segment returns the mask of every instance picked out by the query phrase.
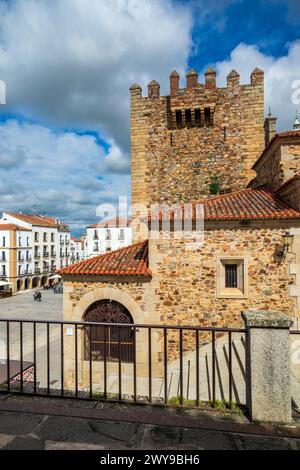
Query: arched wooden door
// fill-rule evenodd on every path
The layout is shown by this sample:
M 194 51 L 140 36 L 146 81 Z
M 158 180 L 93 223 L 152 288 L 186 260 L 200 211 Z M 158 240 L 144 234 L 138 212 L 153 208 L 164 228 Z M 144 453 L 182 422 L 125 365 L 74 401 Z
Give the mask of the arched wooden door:
M 85 360 L 89 360 L 90 356 L 93 360 L 97 360 L 118 361 L 119 359 L 123 362 L 133 362 L 134 358 L 135 344 L 135 333 L 133 327 L 126 327 L 100 326 L 92 325 L 85 328 L 84 354 Z M 121 304 L 115 301 L 106 300 L 102 300 L 94 303 L 88 308 L 84 316 L 84 322 L 128 324 L 133 324 L 133 320 L 128 310 Z

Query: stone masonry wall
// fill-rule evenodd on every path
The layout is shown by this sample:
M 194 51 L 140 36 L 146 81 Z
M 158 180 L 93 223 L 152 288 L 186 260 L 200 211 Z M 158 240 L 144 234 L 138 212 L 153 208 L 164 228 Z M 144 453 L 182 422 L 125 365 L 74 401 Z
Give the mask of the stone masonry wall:
M 295 299 L 289 297 L 289 287 L 294 284 L 294 278 L 289 272 L 289 260 L 287 256 L 280 264 L 274 260 L 275 248 L 282 245 L 282 229 L 267 227 L 258 229 L 249 227 L 232 229 L 211 230 L 205 232 L 205 242 L 202 247 L 190 249 L 185 240 L 180 239 L 168 240 L 152 240 L 150 249 L 151 257 L 150 267 L 157 282 L 155 316 L 159 316 L 159 321 L 165 323 L 188 324 L 206 326 L 242 326 L 240 316 L 241 310 L 256 309 L 268 310 L 272 309 L 282 311 L 288 315 L 295 315 L 296 311 Z M 216 298 L 217 258 L 220 256 L 245 257 L 248 265 L 247 281 L 248 285 L 248 297 L 241 299 L 230 299 Z
M 132 203 L 143 203 L 147 205 L 158 202 L 171 204 L 181 202 L 190 202 L 210 195 L 209 187 L 212 176 L 219 176 L 221 191 L 231 191 L 244 188 L 254 175 L 251 168 L 264 148 L 264 96 L 263 73 L 257 70 L 251 75 L 251 85 L 239 85 L 239 75 L 229 75 L 227 88 L 216 88 L 214 81 L 204 85 L 193 82 L 188 89 L 179 89 L 177 93 L 173 91 L 171 96 L 159 97 L 159 85 L 154 82 L 149 87 L 149 97 L 143 98 L 141 89 L 137 84 L 131 88 L 132 199 Z M 185 110 L 191 110 L 191 119 L 194 124 L 196 109 L 201 109 L 201 117 L 199 127 L 195 125 L 191 126 L 186 121 Z M 176 127 L 176 110 L 182 113 L 183 128 Z M 210 125 L 205 125 L 204 109 L 210 109 Z
M 293 180 L 282 188 L 279 192 L 280 197 L 290 206 L 299 211 L 300 211 L 300 175 L 298 179 Z
M 115 291 L 128 295 L 137 307 L 133 313 L 134 323 L 188 324 L 203 326 L 232 326 L 241 325 L 240 312 L 247 309 L 280 310 L 291 316 L 295 311 L 295 302 L 289 295 L 289 286 L 293 285 L 294 279 L 289 272 L 289 258 L 284 259 L 280 264 L 274 260 L 275 249 L 282 244 L 283 228 L 266 226 L 261 228 L 249 227 L 237 227 L 206 230 L 204 246 L 195 245 L 186 239 L 150 240 L 150 265 L 153 275 L 151 282 L 116 282 L 112 285 L 107 281 L 86 282 L 88 281 L 65 282 L 64 305 L 64 320 L 82 320 L 83 310 L 74 319 L 74 312 L 82 299 L 88 292 L 92 295 L 85 308 L 91 303 L 99 299 L 94 293 L 98 289 L 106 289 L 106 295 L 110 296 L 110 289 L 114 296 L 109 298 L 122 302 L 122 297 L 115 299 Z M 241 299 L 222 299 L 216 297 L 217 260 L 219 256 L 245 257 L 248 265 L 248 297 Z
M 257 175 L 255 179 L 255 186 L 265 185 L 269 185 L 274 191 L 300 171 L 300 137 L 296 137 L 292 139 L 286 139 L 282 142 L 278 141 L 271 146 L 255 167 Z
M 192 239 L 177 238 L 163 239 L 150 239 L 150 257 L 149 262 L 153 275 L 151 281 L 145 282 L 135 279 L 125 281 L 94 278 L 92 281 L 84 278 L 64 279 L 64 321 L 83 321 L 86 309 L 97 300 L 109 299 L 119 302 L 129 310 L 135 324 L 157 324 L 228 327 L 243 327 L 240 312 L 247 309 L 278 310 L 290 316 L 299 314 L 299 282 L 298 255 L 290 254 L 279 263 L 274 260 L 275 248 L 281 245 L 283 229 L 290 228 L 298 234 L 299 228 L 284 227 L 284 221 L 277 227 L 266 222 L 260 226 L 244 227 L 227 223 L 206 228 L 204 245 L 200 245 Z M 248 286 L 248 295 L 244 298 L 218 298 L 216 289 L 217 283 L 217 257 L 244 257 L 247 264 L 246 282 Z M 137 335 L 137 372 L 139 376 L 147 375 L 148 359 L 148 331 L 139 327 Z M 160 377 L 162 373 L 164 352 L 162 331 L 157 329 L 153 331 L 153 368 Z M 65 366 L 68 387 L 74 388 L 74 335 L 65 338 L 66 361 Z M 179 352 L 179 331 L 168 331 L 168 360 L 177 360 Z M 186 331 L 183 335 L 183 353 L 195 350 L 195 333 Z M 80 383 L 85 389 L 89 381 L 89 368 L 88 361 L 82 361 L 80 365 Z M 98 363 L 93 366 L 95 383 L 99 384 L 103 379 L 102 364 Z M 131 384 L 132 380 L 130 365 L 124 364 L 122 369 Z M 78 358 L 83 358 L 83 338 L 80 332 L 78 351 Z M 209 342 L 211 338 L 209 333 L 201 333 L 201 342 Z M 118 377 L 117 364 L 112 364 L 111 377 Z M 299 246 L 297 237 L 295 246 L 298 251 Z

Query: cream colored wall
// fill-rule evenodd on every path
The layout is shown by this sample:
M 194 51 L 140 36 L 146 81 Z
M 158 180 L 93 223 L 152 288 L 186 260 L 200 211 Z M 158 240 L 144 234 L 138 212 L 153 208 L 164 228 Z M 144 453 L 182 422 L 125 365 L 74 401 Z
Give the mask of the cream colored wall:
M 291 249 L 291 257 L 290 272 L 294 277 L 295 281 L 294 285 L 290 285 L 290 293 L 291 297 L 295 299 L 296 305 L 296 316 L 300 318 L 300 228 L 292 229 L 291 233 L 295 236 L 294 237 L 293 245 Z

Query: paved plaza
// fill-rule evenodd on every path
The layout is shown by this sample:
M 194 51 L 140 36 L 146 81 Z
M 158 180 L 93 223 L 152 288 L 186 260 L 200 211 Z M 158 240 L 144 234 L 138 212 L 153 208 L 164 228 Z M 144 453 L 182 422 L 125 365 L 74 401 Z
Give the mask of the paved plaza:
M 63 296 L 60 294 L 56 294 L 51 290 L 42 290 L 42 302 L 33 302 L 33 291 L 18 294 L 10 298 L 0 300 L 0 361 L 6 360 L 7 354 L 6 342 L 7 334 L 6 323 L 1 320 L 7 318 L 21 320 L 54 320 L 52 321 L 62 320 L 63 316 Z M 38 385 L 43 388 L 46 387 L 47 379 L 47 331 L 46 324 L 36 325 L 36 351 L 37 361 L 36 368 Z M 49 353 L 51 359 L 50 364 L 50 371 L 51 375 L 50 382 L 53 388 L 60 387 L 60 351 L 60 326 L 50 325 L 50 340 Z M 22 332 L 23 338 L 23 360 L 29 362 L 33 362 L 33 346 L 34 340 L 33 323 L 24 323 Z M 10 323 L 10 360 L 20 360 L 20 323 Z
M 295 421 L 291 427 L 278 428 L 267 425 L 258 425 L 250 423 L 245 417 L 197 410 L 181 410 L 173 408 L 122 405 L 49 398 L 13 396 L 4 396 L 0 396 L 0 449 L 5 450 L 39 449 L 50 450 L 144 450 L 149 449 L 158 450 L 214 450 L 218 449 L 231 450 L 257 449 L 266 450 L 300 450 L 300 421 Z
M 63 314 L 63 296 L 60 294 L 56 294 L 51 290 L 41 290 L 42 296 L 42 302 L 33 302 L 33 295 L 34 291 L 28 291 L 20 293 L 12 297 L 0 300 L 0 318 L 8 318 L 32 320 L 62 320 Z

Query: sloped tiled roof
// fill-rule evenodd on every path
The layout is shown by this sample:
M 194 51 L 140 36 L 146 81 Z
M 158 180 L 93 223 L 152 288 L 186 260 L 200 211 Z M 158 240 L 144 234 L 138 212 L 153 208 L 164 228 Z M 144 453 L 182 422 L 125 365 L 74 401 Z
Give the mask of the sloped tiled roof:
M 30 232 L 31 230 L 17 225 L 15 224 L 0 224 L 0 232 L 1 230 L 12 231 L 10 230 L 17 231 L 26 231 Z
M 58 228 L 62 231 L 67 232 L 69 231 L 69 227 L 64 223 L 60 222 L 56 219 L 51 217 L 40 215 L 34 215 L 17 212 L 9 212 L 5 211 L 4 213 L 9 215 L 22 221 L 30 224 L 34 226 L 46 227 L 53 228 Z
M 39 215 L 34 215 L 26 214 L 15 212 L 4 212 L 7 214 L 18 219 L 35 226 L 52 227 L 57 227 L 57 221 L 53 218 L 48 217 Z
M 300 213 L 289 206 L 274 193 L 265 187 L 258 188 L 250 188 L 218 196 L 193 203 L 193 219 L 196 220 L 196 212 L 195 207 L 203 205 L 205 221 L 240 220 L 269 220 L 292 219 L 300 219 Z M 150 216 L 148 220 L 163 219 L 164 214 L 160 213 L 156 216 Z M 174 213 L 171 212 L 170 219 L 174 221 Z
M 300 218 L 300 212 L 291 208 L 283 201 L 268 189 L 263 187 L 259 188 L 250 188 L 240 191 L 220 196 L 203 202 L 204 208 L 205 220 L 254 220 L 295 219 Z
M 143 241 L 120 249 L 85 260 L 80 261 L 74 264 L 57 271 L 61 275 L 72 275 L 123 276 L 135 276 L 150 277 L 151 275 L 148 264 L 148 241 Z
M 290 130 L 292 131 L 287 131 L 275 134 L 275 135 L 270 141 L 268 145 L 266 146 L 261 155 L 258 159 L 254 164 L 252 168 L 254 169 L 258 163 L 262 160 L 264 156 L 273 144 L 276 141 L 282 138 L 291 138 L 293 137 L 300 138 L 300 130 Z

